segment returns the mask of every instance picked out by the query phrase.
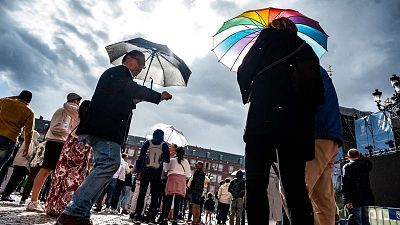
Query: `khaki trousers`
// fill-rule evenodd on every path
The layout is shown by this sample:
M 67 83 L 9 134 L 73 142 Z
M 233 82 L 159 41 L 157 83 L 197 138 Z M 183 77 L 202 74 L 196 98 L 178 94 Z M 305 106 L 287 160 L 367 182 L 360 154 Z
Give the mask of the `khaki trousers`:
M 338 153 L 338 146 L 336 141 L 328 139 L 315 139 L 315 159 L 306 163 L 306 183 L 308 192 L 314 211 L 314 225 L 334 225 L 335 223 L 336 206 L 335 201 L 335 194 L 331 177 L 333 164 Z

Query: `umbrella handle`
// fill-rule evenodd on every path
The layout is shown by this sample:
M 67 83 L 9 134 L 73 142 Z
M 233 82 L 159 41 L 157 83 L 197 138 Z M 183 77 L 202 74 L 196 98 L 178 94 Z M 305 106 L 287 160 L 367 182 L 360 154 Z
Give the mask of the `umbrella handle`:
M 153 81 L 152 77 L 150 77 L 151 81 L 151 90 L 153 86 Z
M 155 55 L 155 53 L 153 50 L 151 57 L 149 65 L 144 79 L 143 84 L 144 85 L 148 74 L 149 72 L 149 70 L 150 68 Z

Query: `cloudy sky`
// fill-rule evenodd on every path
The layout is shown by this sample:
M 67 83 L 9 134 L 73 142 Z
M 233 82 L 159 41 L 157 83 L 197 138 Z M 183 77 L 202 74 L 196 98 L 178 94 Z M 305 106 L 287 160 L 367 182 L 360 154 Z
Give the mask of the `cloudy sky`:
M 236 74 L 220 64 L 211 50 L 213 46 L 212 36 L 225 21 L 247 10 L 269 7 L 288 8 L 295 9 L 319 22 L 329 36 L 328 43 L 328 51 L 321 60 L 322 66 L 332 65 L 333 78 L 339 97 L 340 105 L 365 110 L 376 111 L 371 94 L 376 87 L 382 90 L 387 97 L 393 92 L 388 80 L 391 74 L 400 73 L 400 0 L 394 0 L 199 0 L 130 0 L 108 1 L 75 1 L 71 0 L 47 1 L 30 0 L 22 1 L 0 0 L 0 97 L 18 94 L 21 89 L 30 89 L 34 95 L 31 105 L 37 116 L 41 115 L 49 120 L 53 112 L 65 102 L 66 94 L 73 91 L 78 93 L 90 100 L 98 79 L 103 71 L 111 66 L 104 47 L 113 43 L 141 36 L 151 41 L 168 45 L 172 51 L 185 61 L 192 71 L 188 86 L 168 88 L 155 87 L 156 91 L 166 90 L 173 94 L 173 100 L 156 105 L 141 103 L 135 111 L 130 133 L 139 136 L 144 136 L 149 128 L 156 123 L 172 124 L 184 132 L 190 144 L 237 154 L 244 154 L 244 145 L 242 136 L 247 110 L 241 103 L 239 91 L 236 81 Z

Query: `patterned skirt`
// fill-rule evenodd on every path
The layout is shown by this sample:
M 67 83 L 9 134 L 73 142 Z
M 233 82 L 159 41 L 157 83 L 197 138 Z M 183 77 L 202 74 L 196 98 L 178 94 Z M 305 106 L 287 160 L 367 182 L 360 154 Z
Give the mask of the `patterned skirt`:
M 45 205 L 45 213 L 51 216 L 59 216 L 63 211 L 72 199 L 73 194 L 82 183 L 86 175 L 88 168 L 89 155 L 93 149 L 87 144 L 85 139 L 80 141 L 76 138 L 70 135 L 64 145 L 56 168 L 53 177 L 50 190 Z

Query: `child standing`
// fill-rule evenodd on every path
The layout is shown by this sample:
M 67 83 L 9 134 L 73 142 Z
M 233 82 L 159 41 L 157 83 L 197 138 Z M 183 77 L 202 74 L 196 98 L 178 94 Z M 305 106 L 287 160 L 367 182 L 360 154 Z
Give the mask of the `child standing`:
M 213 199 L 213 195 L 210 191 L 207 195 L 207 200 L 205 202 L 204 207 L 206 216 L 205 220 L 206 224 L 211 224 L 212 216 L 215 210 L 215 201 Z M 210 219 L 207 219 L 208 218 Z

